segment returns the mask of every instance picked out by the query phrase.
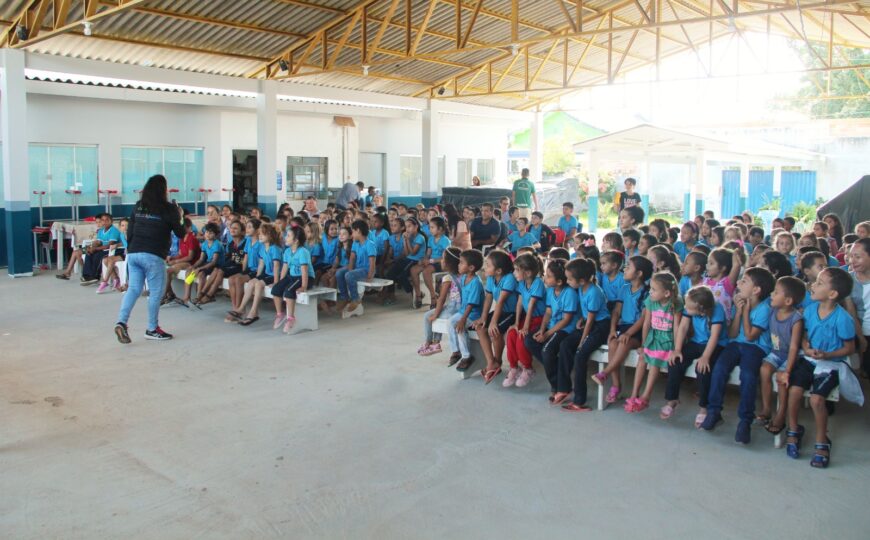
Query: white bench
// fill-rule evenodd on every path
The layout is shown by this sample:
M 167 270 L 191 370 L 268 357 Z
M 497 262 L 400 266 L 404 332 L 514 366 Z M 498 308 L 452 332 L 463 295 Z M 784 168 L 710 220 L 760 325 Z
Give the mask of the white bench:
M 598 363 L 598 373 L 603 372 L 608 362 L 608 346 L 606 345 L 597 350 L 591 355 L 590 360 Z M 632 350 L 621 367 L 637 367 L 638 355 L 636 350 Z M 740 386 L 740 370 L 738 366 L 732 371 L 729 377 L 728 385 Z M 604 410 L 604 398 L 605 392 L 604 385 L 598 385 L 597 407 L 599 411 Z M 685 377 L 697 378 L 695 367 L 696 362 L 694 362 L 685 372 Z M 839 402 L 839 388 L 837 388 L 828 396 L 827 401 Z M 782 433 L 774 436 L 774 444 L 775 448 L 781 448 L 782 444 Z M 773 388 L 774 392 L 778 392 L 778 386 L 776 383 L 774 374 Z M 809 390 L 804 393 L 805 405 L 810 396 Z M 667 367 L 662 369 L 662 373 L 667 373 Z M 624 373 L 622 379 L 625 380 Z
M 469 349 L 474 360 L 467 370 L 463 372 L 459 372 L 463 381 L 473 376 L 475 372 L 479 371 L 479 364 L 485 360 L 482 347 L 479 342 L 479 338 L 476 331 L 468 330 L 469 344 Z M 434 321 L 432 327 L 434 332 L 442 334 L 443 337 L 442 342 L 446 341 L 450 323 L 448 319 L 439 318 Z
M 319 326 L 318 321 L 318 302 L 323 301 L 337 301 L 337 290 L 325 287 L 313 287 L 302 293 L 297 293 L 296 312 L 295 310 L 296 323 L 290 333 L 292 335 L 305 331 L 313 331 L 318 330 Z M 273 298 L 271 291 L 271 287 L 265 287 L 264 292 L 264 298 Z M 222 282 L 222 289 L 229 289 L 229 282 L 228 278 L 224 278 Z M 177 279 L 183 280 L 187 275 L 186 271 L 182 270 L 177 275 Z
M 392 280 L 381 278 L 374 278 L 370 280 L 360 281 L 357 282 L 358 292 L 361 297 L 364 295 L 367 290 L 380 290 L 385 287 L 393 285 L 394 282 Z

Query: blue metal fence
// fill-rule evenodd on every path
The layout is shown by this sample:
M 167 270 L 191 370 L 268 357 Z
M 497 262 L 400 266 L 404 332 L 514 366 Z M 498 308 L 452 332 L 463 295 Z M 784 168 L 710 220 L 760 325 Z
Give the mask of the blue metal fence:
M 748 197 L 745 208 L 740 196 L 740 170 L 723 170 L 722 175 L 722 208 L 721 215 L 724 219 L 738 214 L 747 209 L 756 214 L 760 207 L 773 200 L 773 178 L 774 174 L 772 170 L 750 171 Z M 817 175 L 816 171 L 783 171 L 781 189 L 781 216 L 790 211 L 798 202 L 814 203 L 816 199 L 816 193 Z
M 816 200 L 817 175 L 816 171 L 783 171 L 782 176 L 781 197 L 782 195 L 782 209 L 781 216 L 790 211 L 797 203 L 802 202 L 814 204 Z
M 742 211 L 740 201 L 740 170 L 724 170 L 722 173 L 722 205 L 721 216 L 731 216 L 738 214 Z

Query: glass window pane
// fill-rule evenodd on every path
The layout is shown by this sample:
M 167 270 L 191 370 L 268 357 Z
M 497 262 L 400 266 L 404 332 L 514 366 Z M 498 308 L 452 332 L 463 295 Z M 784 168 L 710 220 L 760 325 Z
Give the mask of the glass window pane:
M 192 149 L 184 151 L 184 172 L 185 186 L 192 197 L 193 193 L 190 189 L 198 189 L 203 186 L 204 170 L 204 151 L 201 149 Z M 216 197 L 209 197 L 213 199 Z M 196 200 L 192 198 L 190 200 Z
M 199 195 L 190 191 L 187 187 L 185 179 L 185 151 L 181 149 L 176 149 L 168 148 L 163 150 L 165 175 L 170 189 L 179 189 L 178 193 L 172 196 L 179 201 L 187 201 L 196 200 L 192 197 Z
M 121 149 L 122 170 L 121 172 L 122 188 L 122 204 L 132 204 L 139 200 L 139 195 L 136 191 L 141 190 L 145 183 L 149 175 L 149 169 L 147 163 L 147 149 L 127 147 Z
M 81 186 L 82 194 L 80 200 L 80 204 L 98 204 L 100 200 L 98 192 L 99 186 L 98 148 L 95 146 L 74 146 L 75 169 L 77 179 Z
M 39 200 L 38 196 L 32 194 L 32 191 L 45 191 L 46 195 L 42 198 L 44 206 L 58 206 L 66 204 L 67 195 L 63 193 L 62 188 L 60 191 L 61 196 L 55 196 L 52 190 L 53 185 L 49 173 L 49 168 L 48 147 L 40 145 L 30 145 L 28 149 L 29 175 L 29 182 L 31 194 L 31 205 L 35 207 L 39 205 Z
M 479 176 L 482 184 L 490 184 L 493 180 L 494 160 L 488 159 L 479 159 L 477 163 L 477 176 Z

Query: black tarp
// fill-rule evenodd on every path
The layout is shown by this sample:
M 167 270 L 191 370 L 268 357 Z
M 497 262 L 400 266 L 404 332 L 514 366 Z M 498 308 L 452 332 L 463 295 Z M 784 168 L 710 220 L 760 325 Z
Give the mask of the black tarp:
M 857 224 L 864 221 L 870 220 L 870 175 L 865 175 L 855 183 L 817 209 L 817 213 L 820 220 L 825 214 L 832 213 L 837 214 L 841 220 L 846 233 L 852 232 Z
M 579 184 L 577 178 L 571 178 L 540 182 L 536 182 L 536 190 L 540 211 L 546 215 L 561 214 L 563 202 L 572 202 L 577 210 L 579 206 Z M 506 188 L 478 187 L 461 188 L 457 187 L 444 187 L 442 191 L 441 204 L 451 203 L 459 209 L 465 206 L 477 206 L 488 201 L 498 208 L 498 200 L 504 196 L 511 197 L 512 191 Z

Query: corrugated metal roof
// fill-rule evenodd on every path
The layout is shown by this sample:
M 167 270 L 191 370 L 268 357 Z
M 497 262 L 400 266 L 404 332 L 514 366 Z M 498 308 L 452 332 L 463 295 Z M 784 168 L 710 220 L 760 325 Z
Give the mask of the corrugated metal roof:
M 234 76 L 246 76 L 332 22 L 327 53 L 331 59 L 348 23 L 343 15 L 361 4 L 360 0 L 154 0 L 97 21 L 89 39 L 76 30 L 28 46 L 28 50 L 50 54 Z M 489 44 L 508 44 L 511 34 L 511 0 L 485 0 L 466 44 L 471 50 L 458 53 L 438 54 L 456 46 L 456 0 L 438 0 L 416 53 L 434 55 L 425 59 L 406 60 L 405 1 L 396 1 L 391 23 L 386 26 L 378 48 L 369 52 L 370 76 L 362 76 L 359 24 L 352 30 L 330 73 L 322 73 L 322 47 L 314 47 L 296 82 L 401 95 L 413 95 L 458 76 L 457 86 L 475 94 L 486 90 L 488 81 L 477 69 L 493 61 L 493 83 L 504 76 L 497 90 L 508 94 L 454 98 L 471 103 L 522 108 L 530 101 L 524 94 L 525 57 L 514 62 L 508 48 L 494 49 Z M 584 58 L 570 82 L 575 85 L 597 84 L 607 79 L 608 64 L 614 71 L 621 60 L 620 75 L 655 61 L 655 29 L 638 30 L 613 33 L 613 52 L 609 55 L 607 34 L 571 38 L 567 57 L 572 66 Z M 571 23 L 555 1 L 520 0 L 519 41 L 535 39 L 572 28 Z M 561 95 L 563 45 L 553 48 L 551 62 L 543 63 L 551 49 L 552 41 L 530 44 L 528 67 L 530 75 L 537 73 L 536 88 L 554 88 L 534 93 L 534 99 Z M 868 47 L 870 40 L 866 16 L 858 10 L 870 6 L 870 0 L 837 5 L 835 42 Z M 594 30 L 606 11 L 613 8 L 613 27 L 641 24 L 643 19 L 633 0 L 585 0 L 584 5 L 584 30 Z M 665 57 L 708 43 L 711 27 L 705 22 L 661 27 L 660 56 Z M 825 41 L 833 12 L 827 11 L 805 11 L 803 19 L 794 11 L 773 18 L 772 31 L 797 36 L 790 27 L 803 28 L 810 40 Z M 671 0 L 660 3 L 660 20 L 695 19 L 710 9 L 706 0 Z M 372 42 L 394 0 L 380 0 L 369 7 L 368 41 Z M 0 22 L 10 23 L 29 0 L 9 0 L 0 4 Z M 414 28 L 422 25 L 431 1 L 411 0 L 411 23 Z M 734 22 L 740 30 L 765 32 L 764 18 L 740 18 Z M 464 33 L 474 16 L 475 0 L 463 0 L 460 18 Z M 713 24 L 713 37 L 734 33 L 725 19 Z M 76 17 L 82 12 L 82 3 L 74 2 L 69 16 Z M 568 16 L 575 16 L 574 0 L 564 0 Z M 741 11 L 765 8 L 760 3 L 741 4 Z M 450 82 L 445 97 L 454 93 Z M 721 7 L 715 4 L 714 13 L 722 14 Z M 605 15 L 604 28 L 611 23 Z

